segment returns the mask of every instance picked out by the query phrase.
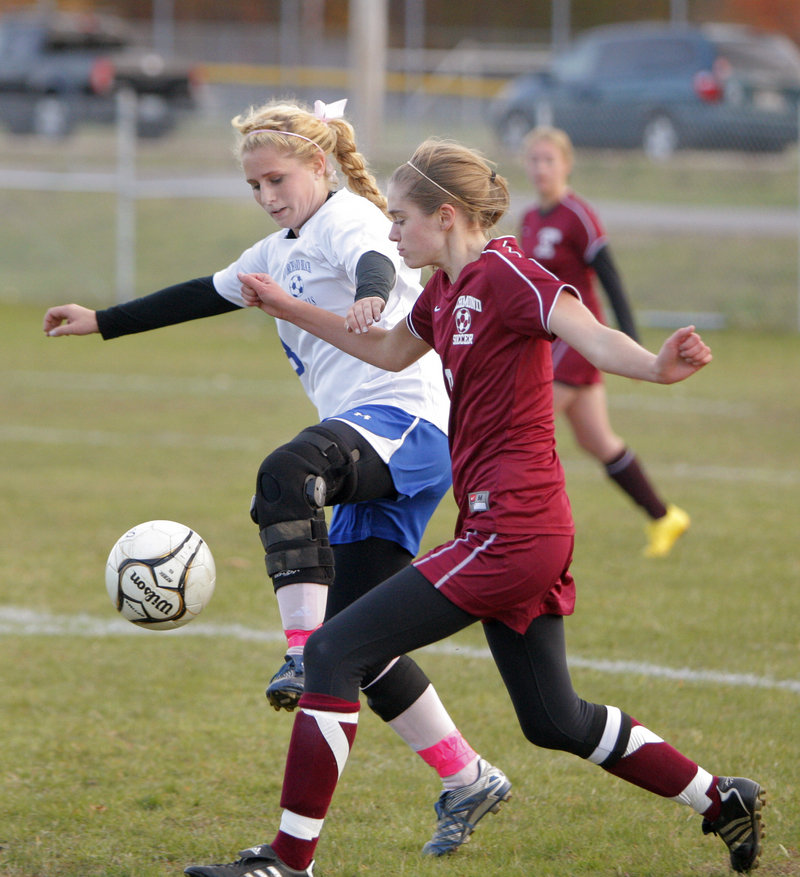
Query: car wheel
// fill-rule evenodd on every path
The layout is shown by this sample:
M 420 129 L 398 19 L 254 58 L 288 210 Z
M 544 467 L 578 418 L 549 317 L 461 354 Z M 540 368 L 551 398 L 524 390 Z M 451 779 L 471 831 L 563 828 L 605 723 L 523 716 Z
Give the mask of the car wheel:
M 175 117 L 174 113 L 165 99 L 157 95 L 146 95 L 139 98 L 138 103 L 137 134 L 142 138 L 157 138 L 163 136 L 173 129 L 175 122 Z
M 522 112 L 515 111 L 508 114 L 503 120 L 500 125 L 499 132 L 501 142 L 503 146 L 512 151 L 517 151 L 521 148 L 524 138 L 534 126 L 530 119 Z
M 34 134 L 50 139 L 59 139 L 68 135 L 72 129 L 72 116 L 68 102 L 62 98 L 52 95 L 39 98 L 33 106 L 31 128 Z
M 679 146 L 679 136 L 676 126 L 669 116 L 662 114 L 656 114 L 646 123 L 642 137 L 642 146 L 645 153 L 649 158 L 655 161 L 662 161 L 670 158 Z

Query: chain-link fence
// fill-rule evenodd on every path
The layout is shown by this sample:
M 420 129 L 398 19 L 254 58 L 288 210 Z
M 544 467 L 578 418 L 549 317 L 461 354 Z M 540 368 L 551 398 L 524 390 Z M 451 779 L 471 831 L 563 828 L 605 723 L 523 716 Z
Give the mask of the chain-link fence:
M 514 233 L 523 208 L 534 199 L 516 154 L 521 133 L 536 122 L 548 121 L 565 128 L 578 145 L 573 187 L 596 206 L 641 322 L 668 323 L 690 316 L 702 325 L 794 329 L 798 328 L 798 191 L 797 98 L 787 84 L 792 53 L 783 40 L 769 42 L 765 69 L 748 80 L 731 47 L 735 32 L 717 30 L 715 38 L 727 53 L 708 54 L 703 76 L 681 77 L 673 68 L 691 52 L 712 52 L 714 41 L 693 31 L 680 53 L 674 41 L 659 48 L 651 35 L 641 33 L 626 56 L 615 32 L 553 68 L 547 45 L 497 46 L 468 42 L 446 52 L 389 53 L 383 123 L 370 157 L 380 181 L 427 135 L 453 137 L 478 148 L 497 161 L 512 187 L 512 210 L 499 230 Z M 209 65 L 201 108 L 165 138 L 137 142 L 135 155 L 112 127 L 85 125 L 64 141 L 0 133 L 0 199 L 6 226 L 0 246 L 4 269 L 0 278 L 0 300 L 36 297 L 47 303 L 66 296 L 91 304 L 106 303 L 223 267 L 271 227 L 251 200 L 232 155 L 231 116 L 277 95 L 330 101 L 349 95 L 348 71 L 335 65 L 339 52 L 328 46 L 329 67 L 280 67 L 218 63 Z M 763 58 L 764 47 L 740 43 L 735 44 L 751 65 Z M 528 62 L 534 74 L 520 81 L 512 72 Z M 647 66 L 651 79 L 631 73 L 630 63 Z M 231 47 L 237 42 L 228 26 L 223 36 Z M 509 116 L 512 97 L 518 100 L 517 116 Z

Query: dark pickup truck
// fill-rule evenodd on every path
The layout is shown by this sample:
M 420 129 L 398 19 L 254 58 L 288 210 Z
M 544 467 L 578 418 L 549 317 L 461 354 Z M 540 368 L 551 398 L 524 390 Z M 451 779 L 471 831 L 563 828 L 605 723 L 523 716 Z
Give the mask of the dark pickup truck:
M 137 95 L 137 133 L 143 137 L 158 137 L 172 130 L 180 113 L 196 107 L 197 69 L 177 59 L 168 59 L 134 41 L 124 21 L 113 17 L 90 14 L 10 14 L 0 18 L 0 123 L 14 134 L 34 134 L 54 138 L 65 137 L 78 125 L 85 122 L 112 123 L 116 116 L 117 92 L 127 87 Z

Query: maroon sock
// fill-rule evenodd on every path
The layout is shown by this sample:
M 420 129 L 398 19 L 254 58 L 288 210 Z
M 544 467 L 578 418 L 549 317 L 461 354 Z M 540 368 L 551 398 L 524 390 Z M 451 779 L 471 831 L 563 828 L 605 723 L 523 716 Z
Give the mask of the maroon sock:
M 641 735 L 641 744 L 635 747 L 628 743 L 628 748 L 634 750 L 606 769 L 610 773 L 651 792 L 669 798 L 677 797 L 691 782 L 698 770 L 698 765 L 642 726 L 637 720 L 631 718 L 631 741 L 636 741 L 637 736 Z
M 635 454 L 626 447 L 618 456 L 605 464 L 606 473 L 613 480 L 654 520 L 663 517 L 667 512 L 666 506 L 656 493 L 652 485 L 643 470 Z
M 326 695 L 306 694 L 301 698 L 293 727 L 286 764 L 280 806 L 298 817 L 314 820 L 324 819 L 356 733 L 359 704 Z M 306 824 L 295 834 L 288 834 L 283 823 L 271 845 L 277 855 L 293 869 L 304 870 L 311 863 L 318 840 L 319 830 Z
M 708 790 L 706 791 L 706 795 L 712 802 L 708 809 L 702 815 L 707 819 L 712 822 L 716 820 L 720 813 L 722 803 L 718 787 L 719 777 L 714 776 Z

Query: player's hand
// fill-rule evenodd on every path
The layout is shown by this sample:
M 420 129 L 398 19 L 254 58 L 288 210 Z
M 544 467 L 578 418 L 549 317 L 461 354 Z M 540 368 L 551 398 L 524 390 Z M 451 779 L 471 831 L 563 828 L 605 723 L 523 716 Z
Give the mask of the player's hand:
M 270 315 L 280 318 L 284 307 L 291 298 L 288 294 L 270 275 L 261 273 L 247 274 L 241 273 L 237 276 L 241 283 L 241 292 L 243 300 L 247 306 L 258 307 Z
M 85 335 L 99 332 L 95 311 L 76 304 L 69 304 L 49 308 L 44 317 L 43 329 L 46 335 L 52 337 L 67 335 Z
M 678 382 L 687 378 L 712 361 L 711 349 L 704 342 L 693 325 L 676 330 L 664 343 L 656 359 L 655 365 L 660 382 L 666 384 Z
M 386 302 L 379 296 L 371 296 L 355 301 L 350 307 L 345 318 L 345 329 L 356 334 L 366 333 L 371 325 L 379 321 Z

